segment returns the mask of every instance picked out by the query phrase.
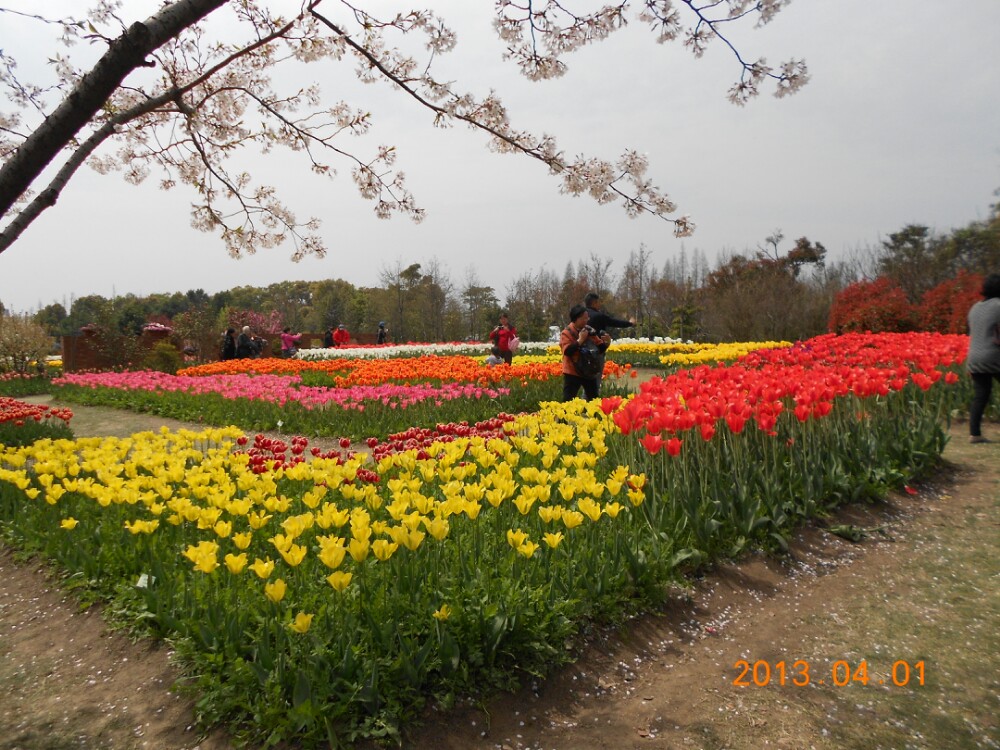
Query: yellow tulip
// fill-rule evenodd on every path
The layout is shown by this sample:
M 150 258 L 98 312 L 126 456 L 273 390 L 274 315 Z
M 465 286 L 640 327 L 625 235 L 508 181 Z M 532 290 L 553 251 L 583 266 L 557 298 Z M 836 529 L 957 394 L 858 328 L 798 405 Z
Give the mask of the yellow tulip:
M 296 544 L 291 544 L 288 549 L 279 551 L 286 563 L 292 567 L 297 567 L 304 559 L 307 551 L 307 547 Z
M 602 512 L 601 505 L 591 498 L 587 497 L 583 497 L 577 502 L 577 506 L 591 521 L 596 522 L 601 518 Z
M 616 502 L 612 502 L 605 505 L 604 509 L 604 513 L 613 519 L 617 517 L 624 508 L 625 507 Z
M 269 540 L 279 552 L 286 552 L 294 543 L 294 537 L 283 535 L 285 534 L 277 534 Z
M 402 536 L 401 542 L 409 551 L 416 551 L 420 546 L 427 535 L 423 532 L 415 529 L 413 530 L 407 530 L 406 534 Z
M 214 531 L 219 538 L 228 538 L 232 532 L 232 523 L 228 521 L 218 521 L 214 527 Z
M 567 529 L 572 529 L 577 527 L 582 524 L 585 518 L 583 514 L 577 511 L 567 510 L 562 513 L 561 520 Z
M 346 555 L 347 551 L 343 545 L 339 546 L 329 545 L 327 546 L 322 546 L 318 556 L 321 562 L 329 568 L 335 570 L 341 565 Z
M 289 628 L 295 632 L 302 634 L 307 633 L 310 628 L 314 615 L 301 612 L 296 615 L 295 620 L 289 624 Z
M 435 540 L 442 541 L 448 535 L 450 528 L 449 522 L 442 518 L 436 518 L 428 522 L 425 518 L 424 524 L 427 531 Z
M 233 542 L 238 549 L 242 550 L 246 550 L 251 543 L 253 534 L 250 532 L 243 532 L 233 535 L 232 538 Z
M 384 539 L 377 539 L 372 545 L 372 551 L 376 558 L 381 561 L 386 561 L 398 550 L 399 546 L 397 543 Z
M 564 538 L 562 531 L 557 533 L 547 533 L 543 535 L 543 540 L 549 547 L 553 549 L 557 548 Z
M 527 533 L 519 529 L 517 531 L 511 530 L 507 530 L 507 540 L 510 545 L 511 546 L 516 549 L 522 545 L 526 541 L 528 537 Z
M 78 521 L 74 518 L 70 517 L 65 519 L 60 522 L 60 527 L 64 529 L 71 530 L 75 528 L 78 524 Z
M 279 578 L 272 582 L 265 584 L 265 593 L 268 599 L 275 603 L 279 603 L 284 597 L 287 590 L 287 586 L 283 579 Z
M 539 545 L 533 542 L 527 541 L 515 549 L 520 554 L 528 558 L 532 557 L 537 550 Z
M 436 619 L 441 622 L 448 620 L 452 613 L 452 607 L 447 604 L 443 604 L 431 615 Z
M 151 534 L 158 528 L 159 522 L 158 520 L 146 521 L 138 520 L 134 522 L 130 522 L 126 521 L 124 524 L 125 528 L 131 532 L 134 536 L 142 533 Z
M 257 558 L 253 564 L 249 566 L 261 579 L 267 579 L 273 572 L 275 565 L 274 561 L 268 559 L 265 561 Z
M 348 551 L 354 560 L 359 563 L 365 560 L 368 555 L 370 547 L 370 543 L 365 539 L 352 538 L 348 546 Z
M 543 505 L 538 508 L 538 515 L 544 522 L 549 523 L 559 520 L 562 517 L 564 510 L 562 506 L 553 506 Z
M 247 516 L 250 527 L 254 530 L 259 530 L 265 525 L 272 516 L 261 511 L 255 511 Z
M 352 573 L 340 571 L 335 571 L 325 578 L 332 588 L 338 592 L 343 592 L 351 582 L 353 575 Z
M 244 553 L 237 555 L 230 553 L 225 556 L 224 561 L 229 571 L 234 574 L 238 574 L 242 572 L 246 566 L 248 561 L 247 555 Z

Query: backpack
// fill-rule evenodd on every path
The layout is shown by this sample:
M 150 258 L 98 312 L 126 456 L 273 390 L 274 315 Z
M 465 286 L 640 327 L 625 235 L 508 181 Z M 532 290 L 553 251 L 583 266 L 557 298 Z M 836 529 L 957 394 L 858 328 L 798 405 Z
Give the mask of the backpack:
M 590 380 L 599 377 L 603 372 L 605 360 L 604 355 L 589 337 L 586 342 L 580 346 L 578 354 L 574 361 L 574 365 L 579 377 Z

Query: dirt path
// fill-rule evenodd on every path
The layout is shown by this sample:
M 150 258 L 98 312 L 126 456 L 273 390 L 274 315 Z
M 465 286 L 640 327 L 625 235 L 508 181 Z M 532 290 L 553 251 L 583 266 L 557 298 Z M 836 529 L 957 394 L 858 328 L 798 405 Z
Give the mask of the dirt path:
M 884 504 L 844 510 L 836 521 L 875 530 L 855 545 L 816 527 L 802 530 L 784 561 L 756 557 L 717 569 L 674 598 L 662 616 L 637 619 L 617 636 L 598 639 L 579 662 L 548 681 L 480 707 L 465 707 L 446 715 L 431 714 L 424 729 L 413 734 L 405 746 L 417 750 L 657 748 L 1000 748 L 1000 638 L 996 624 L 1000 619 L 1000 443 L 970 446 L 959 428 L 945 454 L 948 465 L 931 481 Z M 202 739 L 192 727 L 191 706 L 168 691 L 176 676 L 165 648 L 132 643 L 106 629 L 95 611 L 82 612 L 34 565 L 16 564 L 9 553 L 0 556 L 0 750 L 52 750 L 68 748 L 227 750 L 230 746 L 222 732 Z M 138 430 L 191 426 L 152 416 L 78 407 L 72 423 L 78 434 L 126 435 Z M 768 663 L 773 675 L 767 686 L 734 686 L 738 660 Z M 854 677 L 862 660 L 868 663 L 869 684 L 832 685 L 848 664 Z M 891 684 L 895 662 L 905 662 L 912 672 L 907 687 Z M 793 678 L 801 682 L 803 665 L 809 665 L 810 685 L 791 685 Z M 917 686 L 917 661 L 924 661 L 925 685 Z M 778 661 L 787 669 L 785 688 L 778 686 Z

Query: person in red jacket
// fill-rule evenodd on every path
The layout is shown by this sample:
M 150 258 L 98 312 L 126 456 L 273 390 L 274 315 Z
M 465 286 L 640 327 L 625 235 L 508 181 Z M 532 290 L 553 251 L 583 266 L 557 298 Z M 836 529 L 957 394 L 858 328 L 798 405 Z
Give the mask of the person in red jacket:
M 337 329 L 333 334 L 333 344 L 337 347 L 346 346 L 350 340 L 350 336 L 344 324 L 340 324 Z
M 510 322 L 508 316 L 505 312 L 501 312 L 499 324 L 492 330 L 488 337 L 499 350 L 501 357 L 508 366 L 512 363 L 513 353 L 510 347 L 510 341 L 518 335 L 516 329 Z

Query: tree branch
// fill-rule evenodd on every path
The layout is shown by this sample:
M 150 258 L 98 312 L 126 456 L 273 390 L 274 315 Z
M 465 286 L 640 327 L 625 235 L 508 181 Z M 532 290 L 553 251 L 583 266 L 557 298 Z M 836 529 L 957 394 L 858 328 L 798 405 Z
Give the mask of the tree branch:
M 98 113 L 129 73 L 142 66 L 148 54 L 224 4 L 228 0 L 176 0 L 143 23 L 137 22 L 113 42 L 92 70 L 85 75 L 61 103 L 0 168 L 0 216 L 5 215 L 52 160 Z

